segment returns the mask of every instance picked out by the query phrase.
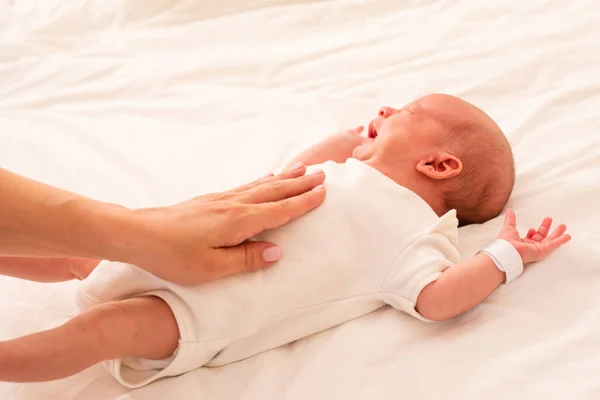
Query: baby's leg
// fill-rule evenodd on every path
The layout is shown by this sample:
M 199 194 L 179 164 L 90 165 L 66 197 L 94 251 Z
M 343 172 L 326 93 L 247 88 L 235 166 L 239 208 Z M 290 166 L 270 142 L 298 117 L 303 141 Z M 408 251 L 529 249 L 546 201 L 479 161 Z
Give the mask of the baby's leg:
M 179 332 L 175 318 L 168 305 L 158 297 L 147 296 L 102 304 L 91 309 L 56 328 L 0 343 L 0 381 L 24 382 L 54 380 L 75 374 L 101 361 L 129 357 L 161 359 L 170 357 L 178 346 Z

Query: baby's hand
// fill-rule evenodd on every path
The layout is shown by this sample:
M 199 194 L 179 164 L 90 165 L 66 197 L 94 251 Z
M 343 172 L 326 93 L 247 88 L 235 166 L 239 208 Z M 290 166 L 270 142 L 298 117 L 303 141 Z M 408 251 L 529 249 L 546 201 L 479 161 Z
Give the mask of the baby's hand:
M 552 218 L 548 217 L 544 218 L 539 228 L 536 230 L 532 228 L 525 237 L 521 238 L 516 228 L 516 216 L 512 209 L 506 209 L 504 225 L 497 239 L 502 239 L 507 241 L 514 246 L 520 255 L 524 264 L 535 262 L 544 258 L 556 249 L 571 240 L 571 236 L 565 233 L 567 228 L 566 225 L 562 224 L 555 228 L 553 232 L 549 234 L 552 223 Z
M 341 132 L 342 134 L 346 134 L 358 136 L 364 131 L 364 126 L 361 125 L 361 126 Z

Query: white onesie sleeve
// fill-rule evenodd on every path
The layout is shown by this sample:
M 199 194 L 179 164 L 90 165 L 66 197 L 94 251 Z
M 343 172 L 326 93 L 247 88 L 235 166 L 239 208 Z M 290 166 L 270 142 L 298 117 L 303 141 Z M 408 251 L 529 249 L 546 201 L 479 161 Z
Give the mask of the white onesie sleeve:
M 401 253 L 392 266 L 384 283 L 381 292 L 382 300 L 396 309 L 403 311 L 421 320 L 428 321 L 415 310 L 417 298 L 423 288 L 437 279 L 445 269 L 459 262 L 460 256 L 457 246 L 458 231 L 456 214 L 453 209 L 440 218 L 430 231 L 417 238 Z

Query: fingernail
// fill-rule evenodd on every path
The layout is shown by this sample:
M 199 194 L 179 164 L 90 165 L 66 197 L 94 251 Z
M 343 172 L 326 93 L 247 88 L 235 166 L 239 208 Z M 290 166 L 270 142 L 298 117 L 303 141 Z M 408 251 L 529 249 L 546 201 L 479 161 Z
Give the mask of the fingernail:
M 313 190 L 317 191 L 318 190 L 324 190 L 324 185 L 320 184 L 322 185 L 319 185 L 312 189 Z
M 265 262 L 270 263 L 274 262 L 280 259 L 281 257 L 281 251 L 279 247 L 275 246 L 271 246 L 264 249 L 263 254 L 263 258 Z
M 312 171 L 311 171 L 309 175 L 317 175 L 323 173 L 323 170 L 319 168 L 316 169 Z
M 292 166 L 289 170 L 290 171 L 298 170 L 299 169 L 303 167 L 305 165 L 301 162 L 298 162 Z

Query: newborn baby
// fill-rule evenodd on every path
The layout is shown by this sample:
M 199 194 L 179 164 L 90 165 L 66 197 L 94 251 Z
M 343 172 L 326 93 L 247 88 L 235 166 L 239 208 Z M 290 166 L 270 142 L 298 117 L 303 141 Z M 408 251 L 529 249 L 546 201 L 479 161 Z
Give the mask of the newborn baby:
M 525 239 L 518 236 L 514 214 L 509 209 L 500 239 L 468 261 L 461 262 L 457 248 L 458 225 L 482 223 L 499 215 L 510 196 L 514 182 L 514 166 L 510 146 L 498 126 L 479 108 L 449 95 L 428 95 L 400 109 L 382 108 L 377 118 L 370 123 L 367 137 L 360 136 L 362 128 L 332 136 L 300 155 L 293 163 L 322 164 L 311 173 L 326 173 L 327 196 L 323 205 L 307 215 L 257 238 L 278 243 L 285 255 L 276 267 L 193 287 L 168 283 L 134 266 L 104 261 L 83 281 L 76 298 L 83 312 L 61 327 L 4 343 L 15 349 L 53 349 L 43 362 L 18 365 L 25 372 L 12 380 L 29 381 L 55 379 L 73 374 L 104 360 L 111 374 L 127 387 L 139 387 L 160 378 L 177 375 L 202 366 L 218 366 L 231 363 L 324 330 L 366 314 L 387 304 L 422 320 L 443 320 L 458 316 L 485 300 L 501 283 L 510 281 L 520 274 L 524 263 L 537 261 L 570 239 L 563 224 L 549 235 L 550 220 L 546 218 L 538 230 L 531 229 Z

